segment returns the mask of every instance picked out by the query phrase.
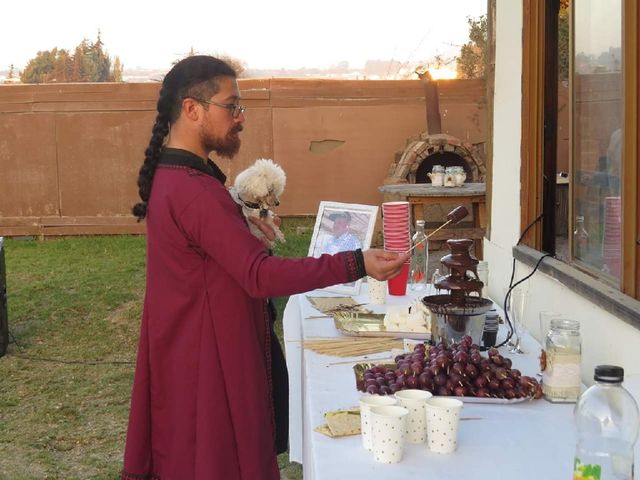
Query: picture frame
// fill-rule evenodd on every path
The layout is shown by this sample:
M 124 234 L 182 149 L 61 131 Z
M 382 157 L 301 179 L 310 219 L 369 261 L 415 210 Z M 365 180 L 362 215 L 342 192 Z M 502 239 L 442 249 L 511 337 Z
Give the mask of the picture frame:
M 370 247 L 378 212 L 378 206 L 327 201 L 321 201 L 319 207 L 309 249 L 308 255 L 317 258 L 326 253 L 331 254 L 360 248 L 364 251 Z M 324 289 L 328 291 L 353 295 L 358 295 L 361 283 L 360 279 L 346 284 L 338 284 Z

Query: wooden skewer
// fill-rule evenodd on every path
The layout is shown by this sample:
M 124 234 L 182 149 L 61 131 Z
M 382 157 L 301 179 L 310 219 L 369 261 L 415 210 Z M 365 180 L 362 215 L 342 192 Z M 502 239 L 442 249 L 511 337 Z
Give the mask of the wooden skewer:
M 432 236 L 439 231 L 451 223 L 454 220 L 449 220 L 443 224 L 425 237 L 424 239 L 414 245 L 408 250 L 404 253 L 406 254 L 411 252 L 412 250 L 426 241 Z
M 327 365 L 331 366 L 335 365 L 352 364 L 360 363 L 365 361 L 379 363 L 385 363 L 394 361 L 394 359 L 389 357 L 387 358 L 370 358 L 366 354 L 364 357 L 358 360 L 353 360 L 336 362 L 332 362 Z
M 311 349 L 317 353 L 338 356 L 359 356 L 388 351 L 394 348 L 401 348 L 402 345 L 400 340 L 388 339 L 364 338 L 357 339 L 349 338 L 351 339 L 306 341 L 303 344 L 304 348 Z

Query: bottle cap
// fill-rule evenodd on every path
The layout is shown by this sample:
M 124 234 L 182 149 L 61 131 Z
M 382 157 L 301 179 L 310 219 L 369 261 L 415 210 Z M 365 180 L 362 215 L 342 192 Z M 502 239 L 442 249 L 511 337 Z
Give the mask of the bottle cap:
M 594 380 L 607 383 L 619 383 L 623 381 L 624 377 L 624 370 L 622 367 L 609 365 L 600 365 L 596 366 L 594 374 Z

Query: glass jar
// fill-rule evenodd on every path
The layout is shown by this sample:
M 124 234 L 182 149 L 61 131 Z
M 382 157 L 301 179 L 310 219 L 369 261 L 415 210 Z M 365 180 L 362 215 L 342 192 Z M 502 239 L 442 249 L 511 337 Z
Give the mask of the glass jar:
M 443 186 L 444 182 L 445 170 L 442 165 L 434 165 L 431 172 L 427 174 L 433 186 Z
M 455 173 L 455 167 L 446 167 L 444 175 L 444 186 L 447 187 L 452 187 L 456 186 Z
M 452 167 L 453 169 L 453 173 L 456 185 L 456 186 L 460 186 L 463 185 L 466 179 L 466 174 L 464 171 L 463 167 L 459 166 L 455 166 L 457 167 Z
M 550 323 L 550 329 L 545 340 L 545 350 L 543 354 L 546 360 L 543 372 L 543 393 L 546 400 L 555 403 L 575 403 L 580 395 L 581 387 L 581 346 L 580 323 L 575 320 L 560 318 L 553 318 Z

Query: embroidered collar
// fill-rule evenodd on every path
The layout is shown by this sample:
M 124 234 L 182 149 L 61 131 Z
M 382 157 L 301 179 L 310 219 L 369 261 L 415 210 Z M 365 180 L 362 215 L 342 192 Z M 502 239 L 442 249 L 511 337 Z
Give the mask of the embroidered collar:
M 224 185 L 226 181 L 226 177 L 217 165 L 209 159 L 207 159 L 205 164 L 202 158 L 195 154 L 186 150 L 173 148 L 164 148 L 161 153 L 159 161 L 159 165 L 170 165 L 187 167 L 194 169 L 206 174 L 212 176 L 218 180 Z

